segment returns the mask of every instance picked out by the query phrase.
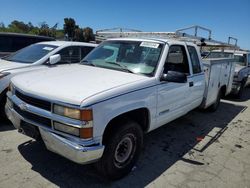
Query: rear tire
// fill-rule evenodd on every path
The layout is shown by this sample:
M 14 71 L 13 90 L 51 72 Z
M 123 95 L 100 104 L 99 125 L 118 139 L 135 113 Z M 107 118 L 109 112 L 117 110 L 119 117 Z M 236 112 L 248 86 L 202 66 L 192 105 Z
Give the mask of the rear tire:
M 7 119 L 7 117 L 5 113 L 5 106 L 7 98 L 6 96 L 3 96 L 0 102 L 0 121 L 3 122 L 1 121 L 6 121 Z
M 126 175 L 131 171 L 138 159 L 143 145 L 143 133 L 141 127 L 135 122 L 129 120 L 121 125 L 116 125 L 117 127 L 116 129 L 108 139 L 106 143 L 104 143 L 105 149 L 102 158 L 95 164 L 99 172 L 108 179 L 113 180 L 119 179 Z
M 209 108 L 208 106 L 208 111 L 211 112 L 215 112 L 218 108 L 219 107 L 222 94 L 222 93 L 221 89 L 220 89 L 217 95 L 217 99 L 216 99 L 215 103 L 213 103 Z
M 237 98 L 240 99 L 242 98 L 244 91 L 245 87 L 244 89 L 245 84 L 246 83 L 242 82 L 238 93 L 236 95 Z

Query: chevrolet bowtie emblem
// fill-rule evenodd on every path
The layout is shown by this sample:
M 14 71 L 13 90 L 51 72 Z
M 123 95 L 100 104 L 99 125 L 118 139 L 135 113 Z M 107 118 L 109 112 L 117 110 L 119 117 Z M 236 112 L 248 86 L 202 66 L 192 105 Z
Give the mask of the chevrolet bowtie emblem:
M 24 103 L 22 103 L 18 105 L 20 109 L 26 111 L 27 109 L 27 105 Z

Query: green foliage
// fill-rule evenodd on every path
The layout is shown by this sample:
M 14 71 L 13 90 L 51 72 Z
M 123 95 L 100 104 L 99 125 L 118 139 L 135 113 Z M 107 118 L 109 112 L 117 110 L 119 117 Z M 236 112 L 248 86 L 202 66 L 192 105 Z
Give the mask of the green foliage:
M 81 41 L 81 42 L 85 41 L 84 38 L 84 34 L 83 36 L 84 32 L 83 34 L 83 29 L 77 28 L 74 30 L 74 41 Z
M 83 32 L 84 40 L 85 42 L 94 41 L 95 39 L 94 32 L 93 34 L 93 29 L 89 27 L 85 27 L 87 28 L 83 28 Z
M 64 32 L 68 39 L 68 40 L 73 41 L 87 42 L 95 40 L 94 34 L 92 28 L 88 27 L 83 28 L 83 29 L 78 26 L 73 18 L 64 18 Z
M 42 22 L 41 24 L 40 22 L 40 28 L 38 30 L 38 35 L 45 36 L 54 37 L 55 39 L 56 35 L 56 30 L 57 24 L 51 28 L 49 26 L 46 22 Z
M 15 20 L 13 21 L 6 27 L 4 23 L 0 21 L 0 32 L 9 32 L 22 33 L 38 35 L 45 36 L 54 37 L 60 39 L 65 39 L 74 41 L 87 42 L 95 40 L 95 37 L 93 31 L 90 27 L 81 28 L 78 26 L 73 18 L 64 18 L 64 22 L 63 29 L 58 29 L 58 23 L 51 27 L 45 22 L 42 22 L 37 25 L 39 26 L 34 26 L 31 22 L 25 23 L 21 21 Z
M 75 33 L 76 26 L 75 21 L 73 18 L 64 18 L 64 27 L 63 25 L 65 35 L 67 36 L 69 40 L 73 40 Z

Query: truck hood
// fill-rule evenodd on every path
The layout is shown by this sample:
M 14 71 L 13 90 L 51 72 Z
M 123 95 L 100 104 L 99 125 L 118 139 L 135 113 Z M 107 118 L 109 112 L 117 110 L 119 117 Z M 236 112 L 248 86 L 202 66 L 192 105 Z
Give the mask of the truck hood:
M 107 91 L 142 80 L 149 79 L 148 77 L 114 70 L 107 69 L 78 64 L 73 65 L 66 65 L 49 69 L 37 71 L 19 75 L 12 78 L 12 81 L 15 86 L 24 92 L 47 99 L 63 102 L 76 105 L 81 105 L 82 101 Z
M 5 71 L 6 71 L 17 68 L 29 66 L 31 64 L 20 63 L 9 61 L 1 59 L 0 60 L 0 72 Z

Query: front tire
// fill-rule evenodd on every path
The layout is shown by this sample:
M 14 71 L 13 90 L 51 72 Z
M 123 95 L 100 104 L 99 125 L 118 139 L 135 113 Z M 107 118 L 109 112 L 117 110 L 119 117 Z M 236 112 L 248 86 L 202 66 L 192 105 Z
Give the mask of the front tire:
M 108 179 L 113 180 L 119 179 L 121 178 L 130 172 L 137 161 L 141 152 L 143 144 L 143 133 L 141 128 L 136 122 L 132 121 L 128 121 L 120 125 L 114 125 L 118 127 L 117 128 L 108 139 L 105 144 L 105 148 L 104 153 L 101 159 L 96 165 L 99 172 L 103 175 Z

